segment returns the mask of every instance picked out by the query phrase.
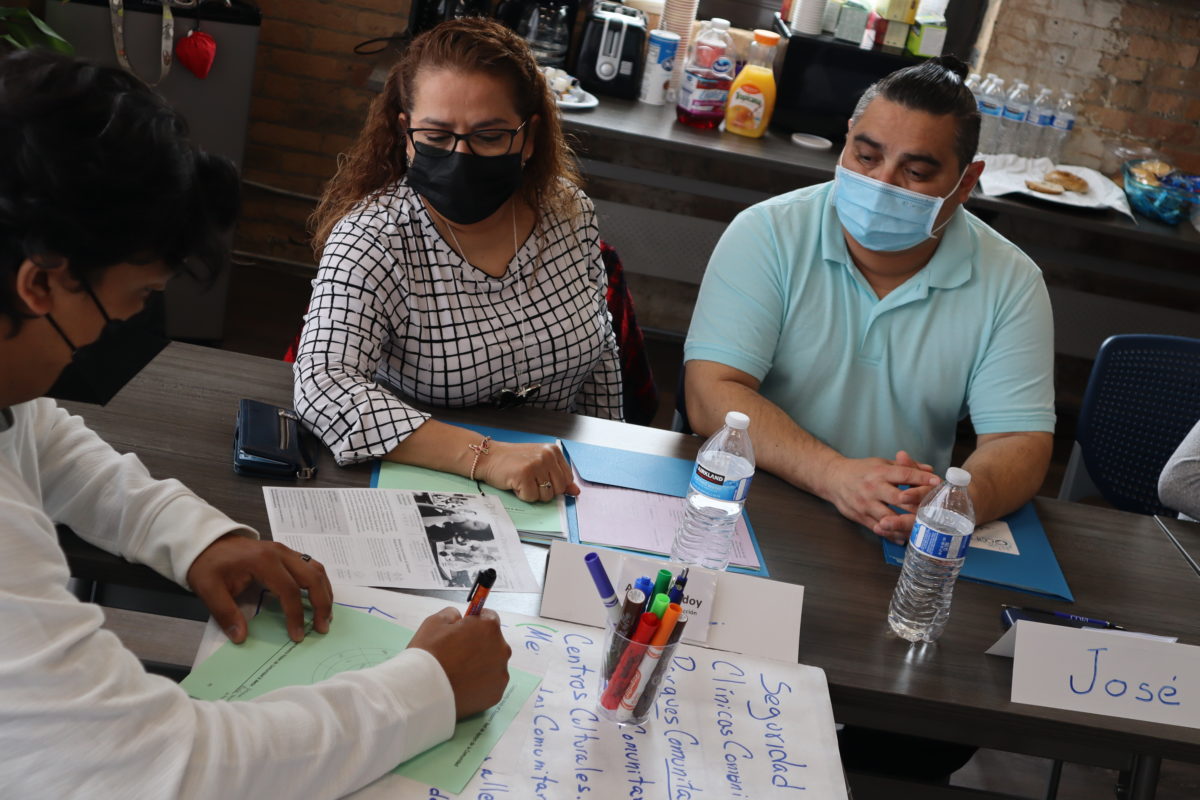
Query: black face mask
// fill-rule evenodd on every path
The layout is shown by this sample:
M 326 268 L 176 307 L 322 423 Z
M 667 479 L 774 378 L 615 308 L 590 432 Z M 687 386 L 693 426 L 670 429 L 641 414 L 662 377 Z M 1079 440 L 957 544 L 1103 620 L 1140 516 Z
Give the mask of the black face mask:
M 414 144 L 415 154 L 408 167 L 407 176 L 409 185 L 419 194 L 441 215 L 452 222 L 462 225 L 469 225 L 485 219 L 497 211 L 516 191 L 521 184 L 522 174 L 521 153 L 514 153 L 491 157 L 478 156 L 471 153 L 455 151 L 447 155 L 436 155 L 437 149 L 420 143 Z
M 46 318 L 72 350 L 72 360 L 63 370 L 46 395 L 56 399 L 106 405 L 126 384 L 164 349 L 169 342 L 153 325 L 152 317 L 146 310 L 125 320 L 112 320 L 88 285 L 84 284 L 85 289 L 107 322 L 96 341 L 82 347 L 76 347 L 49 314 Z

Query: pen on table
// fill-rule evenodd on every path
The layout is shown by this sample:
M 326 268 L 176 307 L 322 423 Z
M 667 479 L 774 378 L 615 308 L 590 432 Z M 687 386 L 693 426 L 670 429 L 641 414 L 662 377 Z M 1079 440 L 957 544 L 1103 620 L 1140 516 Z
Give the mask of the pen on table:
M 605 680 L 610 679 L 623 650 L 623 641 L 629 639 L 633 633 L 645 606 L 645 594 L 640 589 L 632 588 L 627 591 L 620 620 L 615 627 L 615 631 L 618 635 L 613 638 L 603 666 Z
M 678 604 L 670 604 L 664 608 L 663 614 L 656 630 L 634 676 L 630 681 L 620 701 L 616 716 L 618 721 L 628 720 L 632 716 L 644 693 L 653 691 L 648 683 L 659 663 L 670 636 L 683 610 Z
M 1078 622 L 1088 625 L 1110 629 L 1120 630 L 1124 630 L 1124 628 L 1109 621 L 1096 619 L 1060 611 L 1006 605 L 1003 607 L 1021 611 L 1026 611 L 1034 613 L 1047 614 L 1060 618 Z
M 618 625 L 621 619 L 621 609 L 615 592 L 598 554 L 590 551 L 584 558 L 608 615 L 609 621 L 614 626 Z
M 468 606 L 464 616 L 470 616 L 479 615 L 497 577 L 496 569 L 488 568 L 479 572 L 467 600 Z

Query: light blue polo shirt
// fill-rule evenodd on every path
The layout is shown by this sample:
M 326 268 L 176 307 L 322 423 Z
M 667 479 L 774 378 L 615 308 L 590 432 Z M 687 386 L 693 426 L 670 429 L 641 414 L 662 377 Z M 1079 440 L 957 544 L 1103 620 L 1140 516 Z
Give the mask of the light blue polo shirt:
M 760 393 L 788 413 L 802 428 L 847 457 L 892 457 L 902 448 L 943 475 L 950 463 L 957 421 L 969 414 L 977 434 L 1054 430 L 1053 325 L 1049 298 L 1039 269 L 1026 255 L 964 208 L 954 214 L 930 263 L 881 301 L 851 260 L 833 204 L 832 182 L 781 195 L 745 210 L 727 227 L 709 262 L 685 344 L 685 360 L 708 360 L 734 367 L 761 381 Z

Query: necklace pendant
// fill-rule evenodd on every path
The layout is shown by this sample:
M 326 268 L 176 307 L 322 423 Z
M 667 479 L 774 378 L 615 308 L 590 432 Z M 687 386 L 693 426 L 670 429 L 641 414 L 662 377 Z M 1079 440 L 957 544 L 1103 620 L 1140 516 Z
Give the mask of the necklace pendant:
M 494 400 L 494 405 L 501 410 L 522 405 L 537 396 L 540 389 L 540 384 L 527 384 L 517 389 L 504 388 L 500 391 Z

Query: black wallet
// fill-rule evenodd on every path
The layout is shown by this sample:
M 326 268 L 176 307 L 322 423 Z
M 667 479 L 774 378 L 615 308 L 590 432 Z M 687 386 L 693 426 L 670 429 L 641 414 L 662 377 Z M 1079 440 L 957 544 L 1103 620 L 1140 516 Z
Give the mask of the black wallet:
M 316 467 L 303 440 L 303 434 L 297 414 L 292 410 L 249 399 L 241 399 L 239 405 L 233 451 L 233 466 L 236 473 L 259 477 L 284 479 L 288 478 L 309 479 L 315 475 Z

